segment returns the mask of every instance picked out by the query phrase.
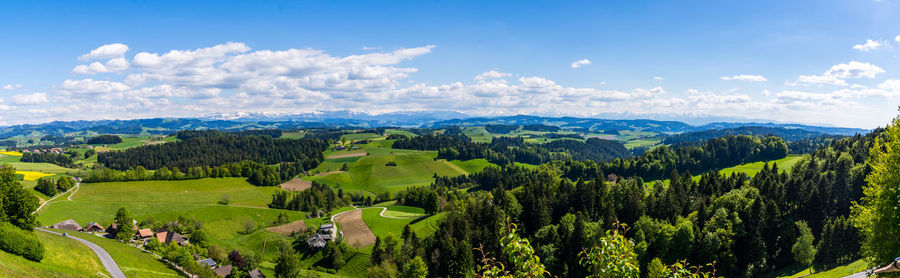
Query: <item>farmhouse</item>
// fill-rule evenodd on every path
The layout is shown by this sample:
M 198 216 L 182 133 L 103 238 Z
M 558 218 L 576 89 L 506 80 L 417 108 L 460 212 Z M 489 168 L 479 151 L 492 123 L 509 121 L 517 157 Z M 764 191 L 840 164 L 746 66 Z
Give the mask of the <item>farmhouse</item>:
M 326 246 L 327 242 L 331 240 L 331 235 L 315 234 L 311 236 L 310 236 L 307 241 L 309 247 L 313 249 L 318 249 L 323 248 Z
M 342 145 L 338 145 L 333 148 L 334 151 L 341 151 L 346 149 L 346 147 Z
M 149 229 L 141 229 L 137 231 L 135 237 L 138 239 L 146 241 L 147 240 L 153 237 L 154 233 Z
M 160 243 L 168 244 L 174 241 L 179 245 L 183 246 L 189 244 L 188 238 L 175 232 L 171 231 L 162 231 L 155 234 Z
M 231 265 L 227 265 L 215 269 L 213 270 L 218 276 L 222 277 L 226 277 L 232 273 L 233 268 Z
M 74 231 L 78 231 L 82 230 L 82 226 L 81 226 L 73 220 L 69 219 L 58 223 L 51 226 L 52 228 L 57 229 L 70 230 Z
M 215 261 L 211 258 L 207 258 L 196 262 L 202 266 L 205 266 L 211 268 L 211 269 L 215 267 L 217 265 Z
M 320 226 L 319 231 L 320 234 L 332 234 L 332 230 L 334 229 L 334 224 L 324 224 Z
M 93 222 L 90 222 L 88 226 L 83 229 L 84 232 L 104 232 L 105 228 L 97 223 Z
M 255 268 L 248 273 L 248 276 L 252 278 L 265 278 L 265 275 L 261 273 L 259 269 L 257 268 Z

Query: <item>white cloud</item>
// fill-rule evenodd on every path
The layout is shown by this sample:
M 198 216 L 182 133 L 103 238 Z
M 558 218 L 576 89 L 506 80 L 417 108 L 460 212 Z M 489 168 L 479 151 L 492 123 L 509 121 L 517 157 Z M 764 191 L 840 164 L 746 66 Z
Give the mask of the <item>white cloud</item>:
M 1 87 L 5 90 L 11 91 L 12 90 L 20 89 L 23 86 L 20 84 L 8 84 Z
M 894 40 L 898 42 L 900 42 L 900 35 L 896 36 Z
M 485 72 L 475 77 L 474 79 L 480 81 L 494 79 L 498 79 L 511 76 L 511 74 L 502 72 L 494 71 L 496 70 L 490 70 L 492 71 Z
M 116 58 L 121 58 L 130 49 L 127 45 L 120 43 L 114 43 L 101 46 L 79 57 L 79 61 L 102 60 Z
M 11 97 L 12 103 L 20 105 L 37 105 L 49 103 L 49 101 L 46 93 L 31 93 L 33 94 L 16 95 Z
M 879 42 L 871 40 L 872 39 L 867 39 L 866 43 L 862 44 L 858 44 L 853 46 L 853 49 L 866 52 L 871 50 L 875 50 L 879 48 L 881 45 Z
M 657 77 L 653 77 L 653 80 L 664 80 L 664 79 L 663 77 L 655 76 Z
M 120 94 L 131 89 L 131 87 L 122 83 L 109 81 L 88 79 L 84 79 L 82 80 L 65 80 L 60 86 L 60 94 L 67 96 L 88 97 L 96 97 L 105 96 L 111 98 L 116 98 L 120 97 Z
M 721 77 L 721 79 L 726 80 L 737 80 L 741 81 L 760 82 L 764 82 L 768 80 L 764 77 L 760 75 L 752 75 L 740 74 L 742 75 L 726 76 Z
M 382 47 L 372 46 L 364 46 L 360 49 L 364 51 L 378 50 L 382 49 Z
M 75 67 L 72 71 L 72 73 L 86 75 L 93 75 L 99 73 L 106 73 L 123 71 L 127 69 L 129 65 L 128 61 L 123 58 L 115 58 L 107 61 L 105 65 L 98 62 L 94 62 L 88 65 L 79 65 Z
M 580 68 L 581 67 L 585 65 L 588 65 L 592 63 L 589 59 L 583 59 L 571 63 L 570 67 L 574 69 Z
M 824 85 L 843 86 L 848 86 L 847 82 L 834 76 L 828 75 L 800 75 L 795 83 L 788 83 L 787 85 L 791 86 L 798 85 L 804 86 L 815 85 L 820 86 Z
M 772 93 L 767 89 L 765 89 L 760 93 L 764 96 L 768 96 Z
M 846 64 L 839 64 L 831 67 L 825 74 L 837 77 L 838 78 L 874 78 L 877 74 L 886 72 L 881 68 L 869 63 L 858 62 L 856 61 L 852 61 Z

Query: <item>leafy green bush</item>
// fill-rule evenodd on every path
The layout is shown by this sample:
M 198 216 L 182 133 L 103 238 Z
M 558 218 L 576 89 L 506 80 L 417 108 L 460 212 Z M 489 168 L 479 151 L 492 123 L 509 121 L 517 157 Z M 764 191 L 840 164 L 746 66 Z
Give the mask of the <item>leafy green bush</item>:
M 21 256 L 29 260 L 39 262 L 43 259 L 44 253 L 44 249 L 42 244 L 34 235 L 11 224 L 5 222 L 0 224 L 0 249 L 12 254 Z

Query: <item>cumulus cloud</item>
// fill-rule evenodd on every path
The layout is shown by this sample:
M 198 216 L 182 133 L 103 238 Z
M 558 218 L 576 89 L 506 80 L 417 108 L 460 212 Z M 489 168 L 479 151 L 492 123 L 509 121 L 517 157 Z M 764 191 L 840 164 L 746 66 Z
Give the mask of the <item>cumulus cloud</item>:
M 490 70 L 492 71 L 485 72 L 475 77 L 474 79 L 480 81 L 493 79 L 497 79 L 511 76 L 511 74 L 502 72 L 494 71 L 496 70 Z
M 23 86 L 20 84 L 7 84 L 2 87 L 2 89 L 10 91 L 13 90 L 19 89 Z
M 760 75 L 752 75 L 740 74 L 742 75 L 726 76 L 721 77 L 721 79 L 726 80 L 737 80 L 741 81 L 760 82 L 764 82 L 768 80 L 764 77 Z
M 846 86 L 849 84 L 843 79 L 856 78 L 875 78 L 877 74 L 886 72 L 883 69 L 870 63 L 851 61 L 849 63 L 834 65 L 822 75 L 800 75 L 796 81 L 786 85 L 793 86 L 799 85 L 804 86 L 816 85 L 819 86 L 825 85 L 842 86 Z
M 852 61 L 846 64 L 839 64 L 831 67 L 825 74 L 837 77 L 838 78 L 875 78 L 877 74 L 886 72 L 881 68 L 869 63 L 858 62 L 856 61 Z
M 657 77 L 653 77 L 653 80 L 664 80 L 664 79 L 663 77 L 655 76 Z
M 93 75 L 99 73 L 106 73 L 123 71 L 127 69 L 129 65 L 129 63 L 126 59 L 122 58 L 116 58 L 108 60 L 104 65 L 98 62 L 94 62 L 90 64 L 86 65 L 78 65 L 71 71 L 76 74 L 89 75 Z
M 93 50 L 88 53 L 83 55 L 78 58 L 80 61 L 101 60 L 105 60 L 115 58 L 121 58 L 130 49 L 127 45 L 120 43 L 114 43 L 112 44 L 107 44 L 99 47 Z
M 816 85 L 820 86 L 822 85 L 847 86 L 848 84 L 847 82 L 834 76 L 830 75 L 800 75 L 795 83 L 788 83 L 788 85 L 799 85 L 803 86 Z
M 19 105 L 39 105 L 49 103 L 49 101 L 46 93 L 34 93 L 30 94 L 17 95 L 13 96 L 11 98 L 12 103 Z
M 574 69 L 576 69 L 582 67 L 582 66 L 592 64 L 592 62 L 588 59 L 582 59 L 571 63 L 570 67 Z
M 853 46 L 853 49 L 865 52 L 878 49 L 881 45 L 881 43 L 874 41 L 870 39 L 866 39 L 868 40 L 863 44 L 857 44 Z

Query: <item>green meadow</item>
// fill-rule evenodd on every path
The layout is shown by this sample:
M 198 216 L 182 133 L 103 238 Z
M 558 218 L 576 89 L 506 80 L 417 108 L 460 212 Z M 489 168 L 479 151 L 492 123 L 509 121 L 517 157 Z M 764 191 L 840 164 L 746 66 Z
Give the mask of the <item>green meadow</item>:
M 71 239 L 48 233 L 36 231 L 36 235 L 43 244 L 45 249 L 45 256 L 41 262 L 34 262 L 0 250 L 0 276 L 5 277 L 96 277 L 109 275 L 94 252 L 85 245 Z
M 408 218 L 404 219 L 390 218 L 380 216 L 382 208 L 363 208 L 362 215 L 363 220 L 372 232 L 378 237 L 383 238 L 390 234 L 396 239 L 400 237 L 405 226 L 410 225 L 412 230 L 415 231 L 418 237 L 423 238 L 429 236 L 435 231 L 436 226 L 436 222 L 443 218 L 441 214 L 430 216 L 424 216 L 417 218 Z M 419 208 L 406 207 L 400 206 L 389 206 L 385 215 L 398 214 L 405 214 L 410 215 L 414 212 L 425 212 Z
M 291 221 L 305 219 L 305 212 L 270 209 L 265 206 L 271 199 L 271 193 L 277 188 L 271 187 L 256 187 L 239 178 L 222 178 L 178 181 L 153 181 L 82 184 L 71 200 L 60 198 L 49 204 L 39 212 L 38 219 L 42 225 L 49 225 L 68 219 L 72 219 L 83 225 L 93 221 L 105 226 L 110 225 L 118 208 L 125 207 L 139 222 L 151 218 L 159 222 L 176 220 L 179 216 L 196 220 L 202 223 L 211 245 L 219 245 L 228 250 L 237 250 L 261 254 L 264 260 L 270 261 L 274 259 L 278 242 L 289 238 L 282 235 L 269 232 L 262 228 L 272 226 L 279 214 L 285 213 Z M 223 195 L 228 195 L 231 202 L 227 205 L 219 204 Z M 248 233 L 244 228 L 247 223 L 254 223 L 252 228 Z
M 773 163 L 778 165 L 778 168 L 782 171 L 790 172 L 793 167 L 802 157 L 801 155 L 789 155 L 786 157 L 778 160 L 754 162 L 739 165 L 719 170 L 719 173 L 729 176 L 735 173 L 744 173 L 752 177 L 759 173 L 766 164 L 770 167 L 772 167 Z M 652 179 L 651 181 L 645 181 L 645 186 L 651 186 L 657 181 Z M 695 181 L 699 181 L 702 175 L 695 175 L 691 177 Z M 669 185 L 669 179 L 661 180 L 665 185 Z
M 107 251 L 127 277 L 181 277 L 180 272 L 173 269 L 156 257 L 139 249 L 135 248 L 114 240 L 90 234 L 77 232 L 69 232 L 70 236 L 81 238 L 87 240 L 100 246 Z M 55 230 L 58 232 L 67 232 L 63 230 Z
M 302 178 L 312 181 L 316 181 L 333 186 L 339 186 L 346 190 L 377 193 L 389 191 L 397 191 L 410 187 L 429 185 L 433 180 L 433 175 L 446 176 L 455 176 L 468 173 L 466 170 L 443 159 L 435 160 L 437 151 L 424 151 L 393 149 L 389 147 L 393 140 L 378 140 L 362 146 L 368 155 L 360 157 L 328 159 L 312 172 L 325 172 L 339 170 L 344 163 L 348 164 L 349 170 L 341 173 L 335 173 L 323 176 L 307 176 Z M 398 166 L 387 166 L 387 162 L 394 162 Z M 477 168 L 477 161 L 474 166 L 466 166 L 472 169 Z M 326 152 L 326 156 L 332 155 Z

